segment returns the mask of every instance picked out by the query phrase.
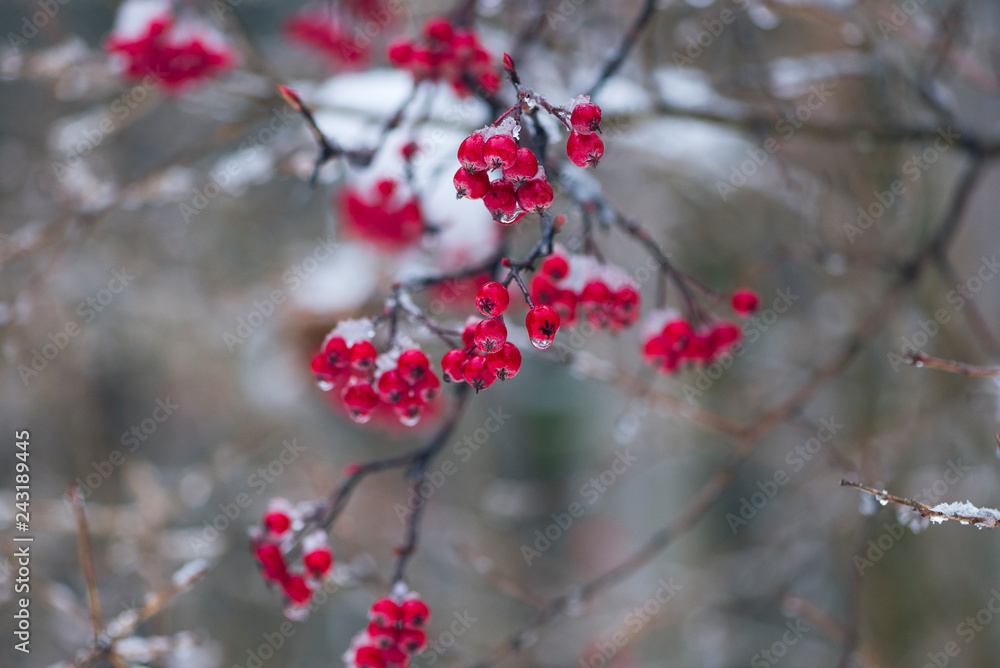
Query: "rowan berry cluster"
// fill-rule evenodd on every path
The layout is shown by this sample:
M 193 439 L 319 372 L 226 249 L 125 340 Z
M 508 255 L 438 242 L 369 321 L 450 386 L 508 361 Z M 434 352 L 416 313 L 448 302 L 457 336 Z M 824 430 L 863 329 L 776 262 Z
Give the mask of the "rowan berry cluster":
M 440 392 L 441 381 L 431 368 L 428 357 L 417 348 L 396 346 L 381 355 L 371 339 L 374 335 L 373 322 L 366 319 L 342 321 L 326 338 L 319 353 L 313 357 L 311 368 L 321 389 L 328 391 L 340 388 L 340 401 L 352 420 L 360 424 L 367 423 L 378 407 L 389 407 L 401 423 L 411 427 L 419 423 L 426 406 L 437 398 Z
M 350 647 L 343 656 L 347 668 L 407 668 L 412 657 L 421 652 L 426 646 L 425 628 L 430 616 L 430 609 L 417 593 L 409 592 L 380 599 L 374 602 L 369 611 L 369 623 L 366 629 L 358 633 L 353 639 Z M 406 587 L 400 583 L 397 587 Z
M 451 382 L 466 382 L 478 392 L 489 387 L 497 380 L 507 380 L 517 375 L 521 366 L 521 352 L 515 344 L 507 340 L 507 328 L 502 317 L 509 303 L 509 295 L 506 287 L 497 282 L 488 282 L 480 287 L 476 299 L 477 306 L 486 319 L 469 318 L 462 335 L 463 348 L 451 349 L 443 356 L 441 362 L 444 380 Z
M 686 365 L 707 365 L 738 343 L 742 337 L 742 328 L 736 323 L 725 320 L 714 320 L 697 325 L 674 309 L 663 309 L 650 314 L 644 328 L 643 358 L 649 363 L 655 366 L 663 373 L 671 373 Z M 731 296 L 730 304 L 734 312 L 743 317 L 751 315 L 759 306 L 759 298 L 752 290 L 740 289 Z
M 562 320 L 568 326 L 576 325 L 578 308 L 582 309 L 584 318 L 593 328 L 620 331 L 636 322 L 640 312 L 640 295 L 638 285 L 624 270 L 614 265 L 600 263 L 591 256 L 571 254 L 559 250 L 544 260 L 530 284 L 530 294 L 534 302 L 554 307 Z
M 123 60 L 123 74 L 130 79 L 141 79 L 151 74 L 168 92 L 176 92 L 190 83 L 211 77 L 233 66 L 237 59 L 236 53 L 217 32 L 199 19 L 185 15 L 177 20 L 170 3 L 157 0 L 131 0 L 121 6 L 114 30 L 105 43 L 106 50 Z
M 302 540 L 302 570 L 291 570 L 285 556 L 291 550 L 295 533 L 304 526 L 302 518 L 307 509 L 293 507 L 286 499 L 276 498 L 271 500 L 260 526 L 252 528 L 250 532 L 252 550 L 258 562 L 261 574 L 265 581 L 279 585 L 284 593 L 286 601 L 286 615 L 295 618 L 303 616 L 319 581 L 331 572 L 333 565 L 333 553 L 328 544 L 326 532 L 318 529 L 305 535 Z
M 398 250 L 410 246 L 420 239 L 425 230 L 424 216 L 418 199 L 401 188 L 399 183 L 392 179 L 380 179 L 367 194 L 354 187 L 344 187 L 333 202 L 339 211 L 345 233 L 349 236 L 369 242 L 386 250 Z
M 333 64 L 342 65 L 360 65 L 366 63 L 370 56 L 369 39 L 361 46 L 353 35 L 351 29 L 341 17 L 330 12 L 329 8 L 304 10 L 289 17 L 284 26 L 284 35 L 290 41 L 317 52 Z
M 515 223 L 528 212 L 541 213 L 551 205 L 555 194 L 534 152 L 528 148 L 518 146 L 518 125 L 512 118 L 506 118 L 499 125 L 482 128 L 463 140 L 458 150 L 458 158 L 461 164 L 453 179 L 457 198 L 482 199 L 494 220 L 506 225 Z M 491 181 L 489 174 L 490 170 L 501 173 Z
M 390 43 L 387 54 L 390 63 L 397 67 L 408 70 L 416 80 L 447 81 L 459 96 L 464 97 L 471 94 L 475 85 L 490 93 L 495 93 L 499 87 L 500 81 L 492 56 L 483 47 L 472 28 L 453 26 L 449 19 L 442 17 L 429 18 L 423 27 L 420 39 L 414 40 L 400 38 Z

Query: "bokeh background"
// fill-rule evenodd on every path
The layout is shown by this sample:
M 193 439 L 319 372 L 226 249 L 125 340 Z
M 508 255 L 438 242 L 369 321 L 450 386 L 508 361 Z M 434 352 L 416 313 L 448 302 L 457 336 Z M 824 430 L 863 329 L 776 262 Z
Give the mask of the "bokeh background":
M 430 649 L 416 665 L 471 665 L 531 620 L 546 599 L 570 592 L 566 613 L 526 635 L 510 666 L 922 666 L 954 647 L 948 666 L 990 666 L 1000 657 L 998 537 L 954 522 L 922 528 L 909 511 L 879 506 L 838 482 L 857 479 L 921 501 L 999 505 L 997 442 L 1000 390 L 996 382 L 910 367 L 899 358 L 910 344 L 941 357 L 988 365 L 1000 356 L 998 185 L 998 4 L 970 2 L 659 2 L 627 62 L 595 99 L 604 107 L 606 156 L 592 176 L 611 205 L 647 227 L 678 267 L 719 291 L 749 284 L 762 295 L 765 310 L 746 329 L 746 351 L 725 368 L 658 378 L 640 361 L 640 334 L 561 332 L 556 350 L 526 355 L 521 376 L 474 397 L 442 458 L 458 466 L 428 501 L 422 543 L 408 578 L 434 609 Z M 476 256 L 491 233 L 479 203 L 455 202 L 450 194 L 455 149 L 464 136 L 489 121 L 486 106 L 439 91 L 420 130 L 425 207 L 451 231 L 424 251 L 389 256 L 345 237 L 330 200 L 346 181 L 364 183 L 392 165 L 357 170 L 331 162 L 313 189 L 308 182 L 317 147 L 273 89 L 288 82 L 316 107 L 322 129 L 349 146 L 364 146 L 408 91 L 407 76 L 388 69 L 380 50 L 390 36 L 416 33 L 426 16 L 454 9 L 445 2 L 406 3 L 375 39 L 375 58 L 367 70 L 341 73 L 286 42 L 279 27 L 298 2 L 189 3 L 243 45 L 244 68 L 178 97 L 118 78 L 101 47 L 114 22 L 117 2 L 70 0 L 24 45 L 0 44 L 0 435 L 0 665 L 45 666 L 69 659 L 89 642 L 85 589 L 64 489 L 77 478 L 86 486 L 97 582 L 106 619 L 167 584 L 173 571 L 198 556 L 214 564 L 206 578 L 139 629 L 142 636 L 193 631 L 192 644 L 156 662 L 168 666 L 242 666 L 283 623 L 280 601 L 259 579 L 245 539 L 272 495 L 307 501 L 329 493 L 345 464 L 402 451 L 426 438 L 427 429 L 386 431 L 356 426 L 331 407 L 309 377 L 308 359 L 338 319 L 376 314 L 394 276 Z M 494 53 L 513 52 L 523 81 L 553 100 L 569 99 L 591 84 L 641 2 L 473 2 L 483 40 Z M 262 665 L 334 666 L 389 576 L 403 528 L 393 504 L 405 503 L 406 487 L 398 471 L 367 479 L 333 532 L 341 586 Z M 13 432 L 31 430 L 33 642 L 30 657 L 13 651 Z M 733 457 L 741 458 L 721 496 L 640 570 L 591 597 L 575 597 L 573 587 L 611 569 L 682 514 Z M 597 241 L 607 256 L 634 273 L 648 259 L 630 239 L 602 230 Z M 587 507 L 530 565 L 522 553 L 575 501 Z M 239 160 L 234 179 L 193 216 L 184 213 L 228 158 Z M 2 33 L 19 33 L 41 4 L 17 0 L 0 5 Z M 71 324 L 79 331 L 36 376 L 18 370 Z M 627 451 L 636 461 L 592 499 L 587 486 Z M 458 445 L 499 414 L 502 424 L 467 460 Z M 235 345 L 231 336 L 276 290 L 283 298 Z M 580 233 L 579 211 L 559 198 L 552 211 L 567 213 L 566 244 Z M 128 111 L 95 140 L 94 122 L 124 101 Z M 955 233 L 905 270 L 950 219 Z M 440 317 L 458 324 L 472 311 L 468 295 Z M 527 223 L 513 236 L 516 248 L 530 248 L 538 229 Z M 741 440 L 718 415 L 758 429 Z M 156 402 L 177 407 L 158 423 Z M 240 493 L 253 503 L 233 511 Z M 122 440 L 136 426 L 144 439 Z

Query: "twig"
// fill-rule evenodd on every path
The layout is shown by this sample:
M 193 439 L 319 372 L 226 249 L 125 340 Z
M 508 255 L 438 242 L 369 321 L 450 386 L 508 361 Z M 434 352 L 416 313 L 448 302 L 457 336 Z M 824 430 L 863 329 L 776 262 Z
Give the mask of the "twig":
M 1000 512 L 992 509 L 978 509 L 982 514 L 974 515 L 957 512 L 938 511 L 920 502 L 892 494 L 884 490 L 878 490 L 857 482 L 842 480 L 840 485 L 854 488 L 872 495 L 884 504 L 891 502 L 899 505 L 908 506 L 923 517 L 936 518 L 940 521 L 947 520 L 954 520 L 966 524 L 974 525 L 978 528 L 987 528 L 992 529 L 1000 527 Z
M 70 486 L 67 492 L 72 508 L 77 527 L 77 535 L 78 551 L 81 569 L 85 582 L 87 598 L 92 625 L 93 635 L 95 642 L 102 632 L 103 626 L 100 604 L 92 558 L 89 531 L 81 490 L 75 486 Z
M 912 365 L 919 368 L 924 367 L 957 374 L 978 377 L 993 377 L 1000 376 L 1000 366 L 976 366 L 928 355 L 922 352 L 914 352 L 906 355 L 905 360 Z

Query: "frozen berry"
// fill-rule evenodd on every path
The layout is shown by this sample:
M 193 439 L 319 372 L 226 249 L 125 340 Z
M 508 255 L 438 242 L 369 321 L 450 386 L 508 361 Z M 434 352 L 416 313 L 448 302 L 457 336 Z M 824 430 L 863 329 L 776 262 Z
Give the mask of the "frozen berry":
M 554 193 L 552 187 L 546 179 L 533 179 L 526 182 L 517 189 L 516 193 L 519 206 L 525 211 L 535 212 L 540 214 L 550 206 L 554 198 Z
M 401 617 L 402 625 L 406 628 L 423 628 L 427 623 L 430 616 L 430 612 L 429 608 L 423 600 L 419 598 L 413 598 L 403 601 L 401 608 Z
M 572 111 L 570 121 L 575 132 L 582 134 L 588 134 L 600 131 L 601 113 L 600 107 L 593 103 L 588 102 L 578 104 Z
M 503 169 L 503 177 L 517 185 L 535 177 L 538 172 L 538 161 L 534 152 L 527 148 L 522 147 L 517 149 L 514 163 L 510 166 Z
M 393 627 L 402 617 L 402 611 L 399 605 L 390 599 L 386 598 L 382 598 L 374 602 L 369 611 L 369 619 L 381 627 Z
M 512 136 L 505 134 L 496 134 L 485 141 L 483 155 L 487 166 L 491 169 L 509 168 L 513 166 L 516 160 L 518 151 L 518 147 L 516 142 Z
M 377 383 L 377 388 L 378 394 L 382 401 L 389 404 L 393 404 L 398 403 L 408 389 L 408 385 L 403 379 L 398 369 L 392 369 L 382 374 Z
M 482 352 L 488 354 L 498 350 L 503 346 L 507 339 L 507 329 L 501 318 L 488 318 L 479 323 L 476 329 L 474 341 L 478 349 Z
M 456 190 L 456 198 L 482 199 L 490 189 L 490 181 L 486 172 L 482 171 L 470 172 L 466 167 L 460 167 L 455 174 L 453 181 L 454 186 Z
M 475 133 L 464 139 L 458 150 L 458 158 L 464 168 L 471 172 L 482 171 L 487 169 L 487 165 L 483 153 L 484 152 L 485 140 L 481 133 Z
M 488 368 L 487 357 L 477 355 L 470 358 L 464 369 L 465 376 L 465 380 L 474 388 L 477 393 L 491 386 L 496 379 L 496 374 Z
M 447 352 L 442 358 L 441 363 L 444 380 L 454 382 L 464 382 L 464 367 L 468 360 L 468 356 L 464 350 L 458 349 L 454 349 Z
M 560 320 L 558 313 L 553 307 L 546 305 L 539 305 L 529 311 L 526 317 L 526 326 L 532 345 L 538 349 L 544 350 L 551 346 L 554 337 L 559 328 Z
M 353 344 L 350 349 L 349 354 L 350 363 L 352 368 L 359 372 L 365 373 L 374 369 L 377 351 L 374 345 L 370 341 L 362 340 Z
M 482 285 L 477 293 L 476 302 L 477 307 L 482 314 L 486 316 L 499 316 L 506 310 L 509 304 L 509 294 L 507 288 L 498 282 L 492 281 Z
M 574 164 L 580 167 L 596 167 L 604 153 L 604 143 L 597 134 L 582 134 L 578 132 L 571 132 L 567 144 L 567 155 Z
M 565 258 L 559 255 L 551 255 L 544 260 L 540 267 L 540 272 L 551 277 L 554 281 L 558 281 L 566 277 L 569 272 L 569 264 Z
M 421 351 L 417 349 L 409 349 L 401 353 L 397 361 L 397 367 L 404 381 L 412 385 L 419 381 L 430 372 L 430 362 L 426 355 Z
M 512 378 L 517 375 L 521 366 L 522 358 L 520 351 L 516 345 L 508 340 L 501 348 L 487 357 L 487 364 L 489 369 L 496 375 L 497 379 L 503 381 Z
M 496 220 L 501 221 L 515 214 L 517 210 L 517 199 L 514 187 L 511 183 L 503 179 L 497 179 L 491 183 L 490 188 L 484 197 L 483 200 L 492 217 Z

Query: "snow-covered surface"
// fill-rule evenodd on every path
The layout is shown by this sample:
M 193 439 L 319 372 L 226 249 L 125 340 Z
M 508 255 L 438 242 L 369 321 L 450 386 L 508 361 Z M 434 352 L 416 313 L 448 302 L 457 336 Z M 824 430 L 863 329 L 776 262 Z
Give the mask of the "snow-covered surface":
M 984 522 L 975 524 L 981 529 L 985 527 L 994 528 L 1000 525 L 1000 511 L 992 508 L 980 508 L 967 501 L 940 504 L 930 509 L 935 512 L 960 518 L 978 519 Z M 929 520 L 935 523 L 941 523 L 950 518 L 931 516 Z M 971 522 L 959 519 L 962 524 L 967 524 Z
M 363 305 L 376 289 L 378 278 L 375 268 L 379 265 L 374 252 L 361 244 L 346 243 L 339 246 L 333 251 L 330 259 L 319 264 L 318 268 L 297 290 L 292 293 L 294 301 L 299 307 L 319 313 L 325 313 L 354 310 Z

